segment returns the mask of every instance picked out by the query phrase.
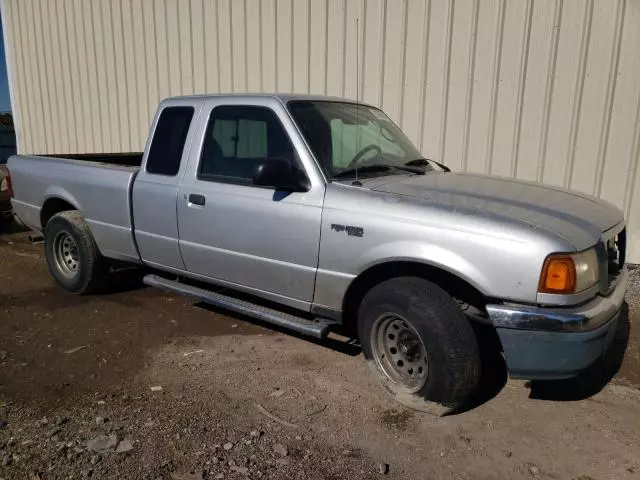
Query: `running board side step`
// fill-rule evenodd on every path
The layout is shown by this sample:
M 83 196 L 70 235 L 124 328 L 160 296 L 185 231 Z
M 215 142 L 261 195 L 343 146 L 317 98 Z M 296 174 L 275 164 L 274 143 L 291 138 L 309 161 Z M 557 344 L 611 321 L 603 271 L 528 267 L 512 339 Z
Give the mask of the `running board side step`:
M 331 320 L 319 319 L 308 319 L 243 300 L 164 278 L 153 274 L 148 274 L 143 279 L 144 284 L 189 297 L 231 311 L 241 314 L 309 336 L 320 338 L 325 338 L 332 326 L 337 324 Z

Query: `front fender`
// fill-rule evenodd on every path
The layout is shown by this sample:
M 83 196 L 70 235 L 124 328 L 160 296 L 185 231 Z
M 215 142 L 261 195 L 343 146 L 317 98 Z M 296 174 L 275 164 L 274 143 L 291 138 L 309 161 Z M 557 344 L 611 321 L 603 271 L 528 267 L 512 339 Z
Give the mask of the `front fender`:
M 356 277 L 371 268 L 385 263 L 406 261 L 420 263 L 446 271 L 465 281 L 482 293 L 486 293 L 484 287 L 488 284 L 486 276 L 465 258 L 441 246 L 415 241 L 396 241 L 377 246 L 364 252 L 358 262 L 361 266 Z
M 335 270 L 319 268 L 317 274 L 314 304 L 338 311 L 342 309 L 344 298 L 351 284 L 361 275 L 372 268 L 386 263 L 399 262 L 403 261 L 423 264 L 430 267 L 435 267 L 448 272 L 465 281 L 482 293 L 486 293 L 487 279 L 476 267 L 463 257 L 443 247 L 416 241 L 396 241 L 379 245 L 364 251 L 355 259 L 350 259 L 349 264 L 357 265 L 357 270 L 348 273 Z

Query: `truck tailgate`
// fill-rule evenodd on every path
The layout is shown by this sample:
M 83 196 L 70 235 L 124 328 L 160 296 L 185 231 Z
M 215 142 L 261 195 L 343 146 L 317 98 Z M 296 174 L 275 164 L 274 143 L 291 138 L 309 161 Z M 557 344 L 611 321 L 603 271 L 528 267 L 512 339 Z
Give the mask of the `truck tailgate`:
M 18 155 L 9 158 L 9 168 L 13 182 L 14 197 L 12 201 L 15 212 L 25 224 L 37 231 L 41 231 L 44 227 L 41 223 L 41 210 L 47 199 L 59 199 L 67 202 L 82 212 L 91 229 L 97 244 L 103 254 L 107 257 L 138 261 L 138 257 L 133 239 L 130 209 L 130 196 L 131 186 L 138 171 L 137 167 L 121 166 L 70 159 L 39 156 Z

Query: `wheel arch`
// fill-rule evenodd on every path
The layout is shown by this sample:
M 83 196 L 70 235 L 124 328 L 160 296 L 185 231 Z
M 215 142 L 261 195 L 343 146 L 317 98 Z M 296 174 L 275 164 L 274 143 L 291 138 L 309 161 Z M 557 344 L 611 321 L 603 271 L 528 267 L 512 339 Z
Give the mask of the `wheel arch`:
M 47 194 L 40 211 L 40 224 L 43 232 L 48 221 L 56 214 L 64 211 L 75 210 L 80 210 L 77 203 L 73 197 L 63 192 L 53 192 Z
M 371 266 L 362 272 L 349 284 L 343 300 L 342 311 L 343 323 L 349 328 L 355 328 L 355 320 L 361 302 L 367 292 L 373 287 L 383 281 L 402 276 L 415 276 L 433 282 L 453 297 L 483 310 L 487 302 L 487 296 L 479 288 L 466 278 L 443 268 L 429 263 L 413 260 L 391 260 L 378 263 Z

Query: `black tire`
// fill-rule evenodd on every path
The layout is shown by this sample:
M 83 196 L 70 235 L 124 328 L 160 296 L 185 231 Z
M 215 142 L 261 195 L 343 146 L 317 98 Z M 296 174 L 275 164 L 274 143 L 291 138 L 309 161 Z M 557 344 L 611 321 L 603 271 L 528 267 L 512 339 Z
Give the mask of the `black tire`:
M 95 292 L 104 286 L 108 278 L 109 269 L 107 261 L 100 253 L 93 236 L 81 213 L 75 210 L 61 212 L 55 215 L 47 222 L 45 229 L 45 253 L 49 271 L 59 284 L 66 290 L 73 293 L 82 294 Z M 66 262 L 60 258 L 67 259 L 63 255 L 57 256 L 58 245 L 66 240 L 73 253 L 73 261 L 69 255 L 69 262 L 73 262 L 75 269 L 63 266 Z
M 402 404 L 410 408 L 440 415 L 459 409 L 471 396 L 479 381 L 481 369 L 480 355 L 477 341 L 471 325 L 453 298 L 438 286 L 424 279 L 415 277 L 399 277 L 382 282 L 371 289 L 364 297 L 358 313 L 358 331 L 365 358 L 382 383 L 386 391 Z M 415 336 L 422 342 L 423 349 L 418 353 Z M 405 336 L 401 345 L 401 335 L 394 335 L 393 331 Z M 402 357 L 400 350 L 411 355 Z M 426 374 L 422 373 L 426 362 Z M 401 375 L 409 376 L 408 380 Z

